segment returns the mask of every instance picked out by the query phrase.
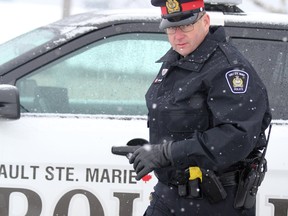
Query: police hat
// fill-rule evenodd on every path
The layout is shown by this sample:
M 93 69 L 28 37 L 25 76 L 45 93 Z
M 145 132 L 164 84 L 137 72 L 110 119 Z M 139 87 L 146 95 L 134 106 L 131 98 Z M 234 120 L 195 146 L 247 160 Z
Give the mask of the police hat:
M 164 29 L 169 27 L 185 25 L 190 24 L 196 22 L 198 15 L 198 13 L 205 10 L 204 7 L 204 0 L 151 0 L 152 5 L 157 7 L 161 7 L 161 12 L 162 20 L 160 24 L 160 29 Z

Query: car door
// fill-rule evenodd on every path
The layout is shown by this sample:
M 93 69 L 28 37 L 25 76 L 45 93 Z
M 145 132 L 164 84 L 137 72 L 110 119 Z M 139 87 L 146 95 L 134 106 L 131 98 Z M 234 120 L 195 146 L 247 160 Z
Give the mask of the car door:
M 232 42 L 247 58 L 256 70 L 267 88 L 272 115 L 272 129 L 271 136 L 267 150 L 268 171 L 266 175 L 265 180 L 259 188 L 257 203 L 257 215 L 265 216 L 272 215 L 277 216 L 286 215 L 288 207 L 288 190 L 286 190 L 286 182 L 288 178 L 288 170 L 287 155 L 288 149 L 287 145 L 288 123 L 288 97 L 287 93 L 288 75 L 288 60 L 287 27 L 275 26 L 257 26 L 257 24 L 238 23 L 238 26 L 227 26 L 226 31 L 231 37 Z
M 111 26 L 104 31 L 96 31 L 72 41 L 25 64 L 3 77 L 11 83 L 15 83 L 19 90 L 21 107 L 21 119 L 16 121 L 0 121 L 1 140 L 0 165 L 0 177 L 1 185 L 0 189 L 3 199 L 0 209 L 1 215 L 77 215 L 118 215 L 122 216 L 139 215 L 143 212 L 149 201 L 149 194 L 156 180 L 154 176 L 150 175 L 137 183 L 135 179 L 135 172 L 125 157 L 116 156 L 111 154 L 111 147 L 115 145 L 125 145 L 131 138 L 141 138 L 148 139 L 148 132 L 146 118 L 147 113 L 144 97 L 146 91 L 161 66 L 155 63 L 169 48 L 165 35 L 140 28 L 143 23 L 120 26 Z

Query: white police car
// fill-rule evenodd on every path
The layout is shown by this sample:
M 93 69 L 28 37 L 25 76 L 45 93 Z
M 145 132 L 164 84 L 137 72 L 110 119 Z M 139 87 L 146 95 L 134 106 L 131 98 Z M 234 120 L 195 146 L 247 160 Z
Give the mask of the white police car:
M 152 173 L 137 183 L 135 179 L 135 173 L 125 157 L 119 157 L 111 154 L 111 146 L 123 145 L 132 138 L 148 138 L 148 130 L 146 126 L 146 110 L 144 98 L 145 92 L 161 66 L 155 63 L 170 47 L 165 34 L 159 30 L 160 12 L 141 11 L 123 12 L 87 13 L 73 16 L 22 35 L 0 46 L 0 216 L 25 215 L 34 216 L 67 215 L 71 216 L 106 215 L 133 216 L 142 214 L 149 202 L 148 198 L 156 179 Z M 223 25 L 232 42 L 247 56 L 262 78 L 268 89 L 273 116 L 273 127 L 267 153 L 268 171 L 258 193 L 257 208 L 257 216 L 287 216 L 288 204 L 288 191 L 287 187 L 288 171 L 287 143 L 288 125 L 288 97 L 286 92 L 288 87 L 288 16 L 266 14 L 262 16 L 242 13 L 234 4 L 225 5 L 214 1 L 206 5 L 214 25 Z

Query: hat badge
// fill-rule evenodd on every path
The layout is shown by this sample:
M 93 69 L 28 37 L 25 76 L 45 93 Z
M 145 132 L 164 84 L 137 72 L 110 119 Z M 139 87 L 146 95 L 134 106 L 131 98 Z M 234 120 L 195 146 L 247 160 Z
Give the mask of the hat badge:
M 166 5 L 169 15 L 170 14 L 172 13 L 181 11 L 179 4 L 180 3 L 176 0 L 167 0 Z

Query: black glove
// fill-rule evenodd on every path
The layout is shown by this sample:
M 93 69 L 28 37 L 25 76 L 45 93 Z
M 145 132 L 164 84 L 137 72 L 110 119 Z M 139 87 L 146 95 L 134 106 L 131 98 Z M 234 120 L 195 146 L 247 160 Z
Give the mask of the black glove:
M 141 147 L 134 152 L 131 156 L 128 163 L 132 164 L 132 162 L 137 175 L 135 180 L 139 180 L 146 175 L 152 171 L 157 168 L 162 168 L 171 165 L 172 160 L 171 155 L 171 143 L 167 143 L 163 144 L 157 144 L 155 145 L 147 144 Z

